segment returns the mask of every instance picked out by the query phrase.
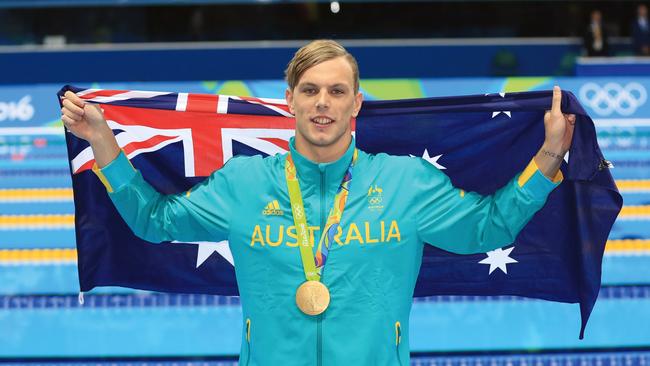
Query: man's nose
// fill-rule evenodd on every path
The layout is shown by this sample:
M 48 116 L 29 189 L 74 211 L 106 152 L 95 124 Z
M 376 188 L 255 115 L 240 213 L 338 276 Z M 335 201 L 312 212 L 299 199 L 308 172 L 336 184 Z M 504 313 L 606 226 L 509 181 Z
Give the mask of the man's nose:
M 329 96 L 328 91 L 324 90 L 319 93 L 317 100 L 317 105 L 315 106 L 319 109 L 325 109 L 329 107 Z

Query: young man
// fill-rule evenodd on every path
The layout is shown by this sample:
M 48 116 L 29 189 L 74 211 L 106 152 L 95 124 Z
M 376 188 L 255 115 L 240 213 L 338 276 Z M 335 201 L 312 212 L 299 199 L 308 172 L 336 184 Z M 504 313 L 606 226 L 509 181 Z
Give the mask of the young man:
M 413 290 L 419 272 L 424 242 L 458 253 L 484 252 L 509 244 L 537 210 L 542 207 L 548 194 L 561 181 L 560 164 L 570 145 L 575 117 L 560 112 L 561 91 L 555 87 L 551 109 L 545 116 L 546 141 L 525 170 L 492 196 L 485 197 L 454 188 L 445 175 L 421 158 L 370 155 L 356 149 L 351 133 L 351 119 L 357 116 L 362 104 L 356 60 L 334 41 L 315 41 L 299 49 L 287 68 L 286 100 L 296 120 L 295 138 L 290 141 L 290 154 L 266 157 L 236 157 L 198 186 L 178 195 L 162 196 L 148 184 L 123 155 L 97 106 L 88 105 L 69 91 L 65 96 L 62 121 L 73 134 L 90 141 L 98 166 L 96 171 L 121 215 L 137 235 L 149 241 L 215 241 L 228 239 L 234 260 L 244 317 L 240 364 L 247 365 L 405 365 L 409 364 L 408 327 Z M 370 202 L 368 192 L 382 191 L 383 202 Z M 268 202 L 277 202 L 273 209 L 266 208 Z

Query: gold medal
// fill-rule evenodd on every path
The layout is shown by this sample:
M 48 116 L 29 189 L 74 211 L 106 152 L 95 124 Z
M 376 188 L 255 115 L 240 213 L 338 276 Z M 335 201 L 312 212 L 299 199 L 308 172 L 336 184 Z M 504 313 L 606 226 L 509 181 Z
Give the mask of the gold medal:
M 326 286 L 319 281 L 309 280 L 300 285 L 296 292 L 296 303 L 298 307 L 303 313 L 314 316 L 323 313 L 329 305 L 330 301 L 330 296 L 329 291 Z

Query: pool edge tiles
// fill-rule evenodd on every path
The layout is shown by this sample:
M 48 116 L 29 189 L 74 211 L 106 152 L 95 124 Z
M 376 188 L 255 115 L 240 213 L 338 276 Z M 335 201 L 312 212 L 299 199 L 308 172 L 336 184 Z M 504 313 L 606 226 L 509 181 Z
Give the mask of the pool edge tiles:
M 142 295 L 143 300 L 157 298 L 157 303 L 151 306 L 134 307 L 123 301 L 127 296 L 108 295 L 101 297 L 107 306 L 90 307 L 87 298 L 84 306 L 75 305 L 76 296 L 52 303 L 51 307 L 25 307 L 17 311 L 0 311 L 0 321 L 15 332 L 0 335 L 0 357 L 90 357 L 94 356 L 123 357 L 135 356 L 148 357 L 175 355 L 237 354 L 241 337 L 242 315 L 240 306 L 217 306 L 220 297 L 213 297 L 212 304 L 201 305 L 200 301 L 188 300 L 190 295 L 185 295 L 186 305 L 174 302 L 168 303 L 164 295 Z M 410 319 L 410 335 L 412 350 L 418 352 L 492 352 L 507 350 L 584 349 L 647 346 L 648 333 L 636 325 L 650 321 L 650 299 L 612 299 L 599 300 L 587 329 L 585 340 L 578 341 L 579 321 L 578 305 L 544 301 L 440 302 L 414 304 Z
M 548 353 L 540 352 L 485 355 L 470 355 L 436 356 L 412 355 L 411 365 L 416 366 L 531 366 L 563 366 L 576 365 L 585 366 L 589 365 L 612 366 L 620 365 L 631 366 L 645 366 L 650 365 L 650 351 L 604 350 L 606 351 Z
M 538 366 L 599 365 L 606 366 L 622 365 L 627 366 L 645 366 L 650 365 L 650 351 L 636 350 L 602 350 L 604 351 L 547 353 L 541 352 L 473 355 L 475 354 L 439 355 L 411 354 L 411 366 L 529 366 L 533 365 Z M 82 358 L 70 360 L 61 360 L 61 358 L 28 360 L 1 360 L 3 366 L 238 366 L 237 356 L 201 356 L 191 358 L 173 357 L 162 358 L 158 357 L 134 358 Z
M 230 355 L 239 353 L 242 319 L 241 308 L 237 306 L 204 306 L 204 307 L 106 308 L 75 308 L 10 311 L 0 311 L 0 322 L 13 332 L 0 332 L 0 357 L 51 357 L 134 356 L 216 354 Z
M 585 349 L 627 347 L 647 347 L 650 343 L 650 328 L 639 326 L 641 324 L 650 324 L 650 299 L 621 299 L 609 298 L 598 300 L 586 329 L 584 341 L 578 339 L 580 328 L 580 314 L 578 305 L 537 300 L 525 301 L 510 301 L 479 303 L 414 303 L 411 315 L 411 350 L 415 352 L 484 352 L 502 350 Z

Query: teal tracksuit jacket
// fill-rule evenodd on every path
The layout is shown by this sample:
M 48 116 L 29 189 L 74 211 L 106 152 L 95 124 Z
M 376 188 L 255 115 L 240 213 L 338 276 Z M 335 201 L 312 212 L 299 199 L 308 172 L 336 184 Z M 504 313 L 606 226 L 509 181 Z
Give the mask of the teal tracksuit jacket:
M 313 316 L 304 315 L 295 304 L 295 290 L 305 281 L 284 172 L 286 155 L 237 157 L 188 192 L 165 196 L 154 190 L 131 165 L 123 153 L 103 169 L 95 171 L 106 186 L 117 209 L 136 235 L 148 241 L 230 241 L 243 311 L 240 365 L 286 366 L 409 365 L 409 314 L 425 242 L 455 253 L 485 252 L 510 244 L 536 211 L 544 205 L 547 196 L 561 180 L 561 173 L 552 181 L 543 175 L 532 160 L 528 167 L 492 196 L 484 196 L 454 188 L 445 174 L 423 159 L 382 154 L 373 155 L 360 151 L 338 235 L 331 246 L 321 280 L 331 291 L 331 304 L 324 314 Z M 339 160 L 329 163 L 313 163 L 298 153 L 292 140 L 290 145 L 297 171 L 313 242 L 317 243 L 342 177 L 352 158 L 355 141 Z

